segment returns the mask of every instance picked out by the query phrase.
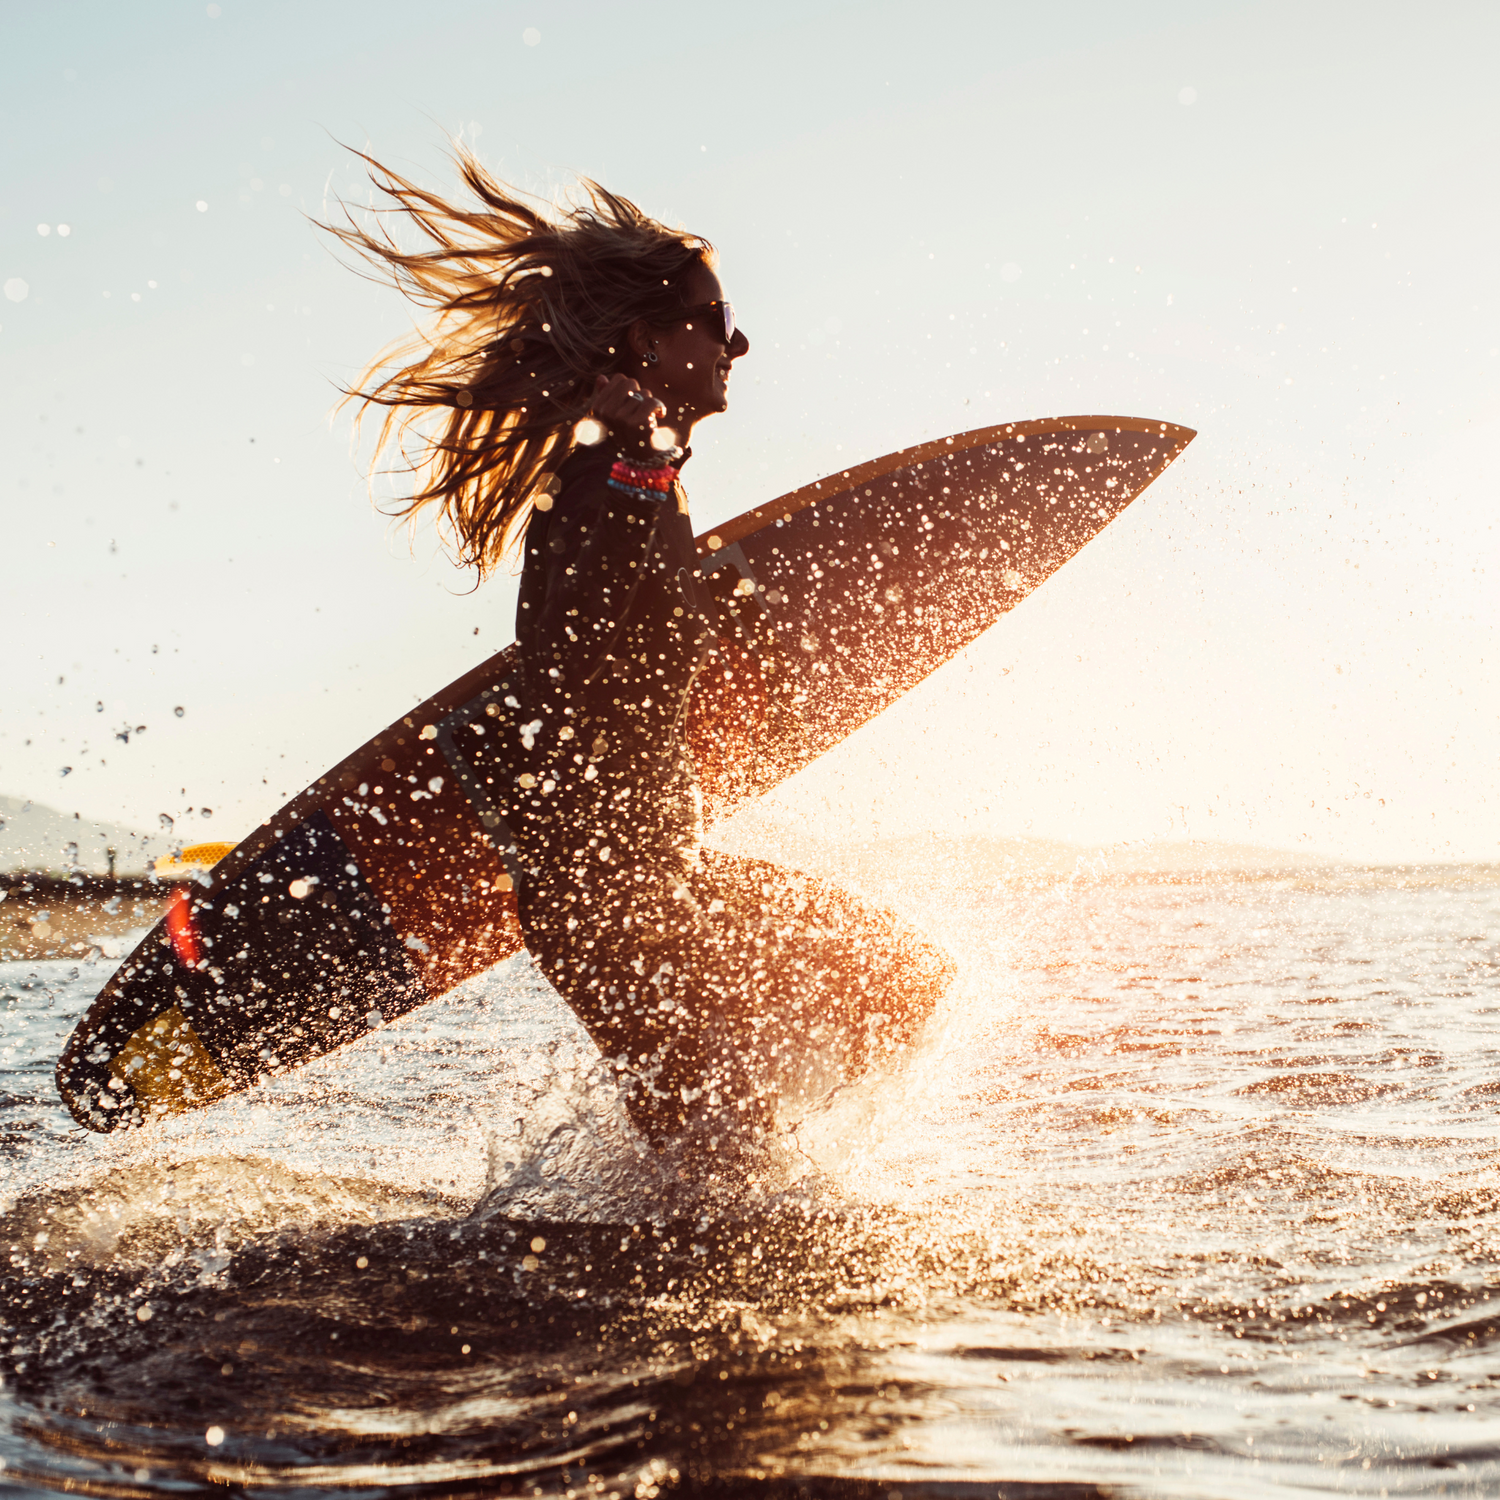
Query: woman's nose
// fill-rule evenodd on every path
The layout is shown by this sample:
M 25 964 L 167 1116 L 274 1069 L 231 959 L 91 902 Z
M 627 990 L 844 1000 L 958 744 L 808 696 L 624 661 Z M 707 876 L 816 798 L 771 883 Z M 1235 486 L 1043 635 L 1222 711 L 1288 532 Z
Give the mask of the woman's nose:
M 750 346 L 747 336 L 741 328 L 736 327 L 728 349 L 730 359 L 737 359 L 747 353 Z

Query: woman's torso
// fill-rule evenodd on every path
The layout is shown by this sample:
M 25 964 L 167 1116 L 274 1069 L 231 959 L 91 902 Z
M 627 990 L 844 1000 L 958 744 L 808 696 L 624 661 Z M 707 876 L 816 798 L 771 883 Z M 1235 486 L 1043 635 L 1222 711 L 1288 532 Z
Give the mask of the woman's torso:
M 548 510 L 535 510 L 526 535 L 516 623 L 525 699 L 515 705 L 525 782 L 512 829 L 534 863 L 572 856 L 573 845 L 611 848 L 617 860 L 691 857 L 700 833 L 700 803 L 685 734 L 688 700 L 697 671 L 716 643 L 714 607 L 700 577 L 684 492 L 675 475 L 633 473 L 609 444 L 575 450 L 556 472 L 561 487 Z

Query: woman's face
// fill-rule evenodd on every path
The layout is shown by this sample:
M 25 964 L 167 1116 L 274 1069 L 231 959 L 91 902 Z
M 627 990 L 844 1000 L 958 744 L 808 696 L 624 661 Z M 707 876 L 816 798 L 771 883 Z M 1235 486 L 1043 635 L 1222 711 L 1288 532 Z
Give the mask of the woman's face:
M 662 424 L 676 428 L 684 441 L 697 419 L 727 409 L 729 379 L 733 362 L 749 350 L 748 340 L 738 328 L 727 348 L 723 338 L 723 322 L 716 310 L 661 329 L 644 330 L 643 364 L 638 375 L 640 383 L 668 407 Z M 725 298 L 717 274 L 700 265 L 690 273 L 683 285 L 684 306 L 696 307 Z M 648 350 L 658 356 L 655 364 L 644 358 Z

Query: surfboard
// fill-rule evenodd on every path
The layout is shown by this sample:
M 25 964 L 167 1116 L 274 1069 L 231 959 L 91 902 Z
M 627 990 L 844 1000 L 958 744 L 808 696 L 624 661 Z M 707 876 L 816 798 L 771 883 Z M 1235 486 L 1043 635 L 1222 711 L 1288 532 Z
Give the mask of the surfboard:
M 197 1107 L 343 1045 L 512 955 L 522 947 L 514 894 L 518 869 L 486 754 L 510 725 L 517 662 L 513 645 L 460 677 L 328 771 L 237 846 L 184 850 L 180 883 L 163 919 L 112 976 L 70 1038 L 57 1066 L 57 1088 L 76 1120 L 91 1130 L 109 1130 Z M 1153 481 L 1196 434 L 1164 421 L 1085 415 L 1012 423 L 945 437 L 836 473 L 743 514 L 698 538 L 699 569 L 727 624 L 722 651 L 699 676 L 690 706 L 690 738 L 712 824 L 824 754 L 950 660 L 1092 539 Z

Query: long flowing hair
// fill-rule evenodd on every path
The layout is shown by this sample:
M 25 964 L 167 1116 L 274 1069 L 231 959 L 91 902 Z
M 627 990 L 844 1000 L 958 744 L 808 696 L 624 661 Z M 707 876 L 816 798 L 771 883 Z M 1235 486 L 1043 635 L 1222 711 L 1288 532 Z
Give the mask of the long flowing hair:
M 344 397 L 357 406 L 356 424 L 374 408 L 382 408 L 373 464 L 386 460 L 410 482 L 410 492 L 390 513 L 414 522 L 422 512 L 434 512 L 440 535 L 458 561 L 486 578 L 520 539 L 535 499 L 574 442 L 574 427 L 589 411 L 596 377 L 623 368 L 631 357 L 626 335 L 636 320 L 667 327 L 683 309 L 684 280 L 695 267 L 715 264 L 714 247 L 702 237 L 669 228 L 590 179 L 580 179 L 586 202 L 549 206 L 500 182 L 460 145 L 453 151 L 459 174 L 478 205 L 461 207 L 407 180 L 360 151 L 382 200 L 360 218 L 341 202 L 345 223 L 320 223 L 369 265 L 371 278 L 392 285 L 429 314 L 412 332 L 381 350 Z M 408 225 L 426 240 L 417 250 L 402 249 L 393 230 Z

